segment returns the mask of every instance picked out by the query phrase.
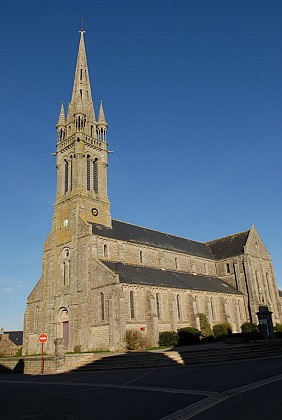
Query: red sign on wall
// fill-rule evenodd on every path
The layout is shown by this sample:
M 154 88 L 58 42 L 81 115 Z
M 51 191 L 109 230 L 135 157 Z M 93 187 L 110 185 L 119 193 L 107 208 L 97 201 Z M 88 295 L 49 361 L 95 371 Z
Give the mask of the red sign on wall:
M 42 343 L 46 343 L 46 342 L 48 339 L 47 335 L 43 333 L 43 335 L 42 333 L 39 337 L 39 341 Z

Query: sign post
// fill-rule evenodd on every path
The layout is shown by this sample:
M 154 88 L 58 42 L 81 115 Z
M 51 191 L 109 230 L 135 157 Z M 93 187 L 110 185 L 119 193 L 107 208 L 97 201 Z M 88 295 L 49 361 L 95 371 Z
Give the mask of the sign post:
M 44 372 L 44 344 L 48 339 L 47 335 L 43 333 L 39 336 L 39 340 L 42 345 L 41 352 L 42 356 L 41 361 L 41 374 L 45 373 Z

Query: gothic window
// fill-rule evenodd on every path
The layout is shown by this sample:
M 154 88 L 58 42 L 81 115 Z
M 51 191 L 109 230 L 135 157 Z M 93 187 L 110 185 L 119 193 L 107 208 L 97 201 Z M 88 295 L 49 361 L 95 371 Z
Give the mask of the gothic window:
M 266 274 L 266 280 L 268 291 L 270 303 L 272 300 L 272 294 L 271 289 L 270 280 L 268 272 Z
M 63 262 L 63 285 L 67 284 L 66 283 L 66 265 L 64 260 Z
M 142 263 L 143 263 L 143 253 L 141 250 L 139 253 L 139 262 Z
M 258 292 L 259 294 L 260 289 L 259 274 L 257 270 L 255 270 L 256 283 Z
M 176 296 L 177 310 L 177 314 L 179 321 L 181 318 L 181 309 L 180 300 L 180 296 L 178 295 Z
M 83 72 L 81 68 L 80 70 L 80 80 L 82 80 L 82 76 Z
M 93 188 L 96 193 L 98 193 L 98 159 L 96 158 L 93 162 Z
M 91 125 L 90 130 L 90 136 L 93 137 L 93 125 Z
M 100 320 L 103 321 L 105 320 L 105 303 L 104 294 L 105 293 L 101 292 L 99 294 L 99 299 L 100 315 Z
M 211 312 L 212 318 L 214 321 L 215 317 L 215 311 L 213 299 L 211 296 L 210 300 Z
M 69 157 L 71 158 L 70 161 L 70 191 L 72 191 L 73 183 L 73 156 Z
M 69 165 L 67 160 L 65 160 L 65 193 L 69 192 L 68 191 L 68 186 L 69 182 L 68 178 L 69 174 Z
M 178 269 L 178 261 L 176 256 L 175 259 L 175 268 Z
M 159 293 L 156 293 L 156 305 L 157 315 L 158 319 L 161 319 L 160 301 L 160 297 Z
M 87 155 L 87 190 L 90 191 L 90 155 Z
M 108 249 L 107 244 L 104 244 L 103 249 L 103 255 L 104 257 L 108 257 Z
M 230 274 L 231 270 L 230 272 L 230 267 L 229 263 L 226 263 L 226 270 L 227 274 Z
M 60 261 L 61 281 L 61 286 L 68 286 L 70 283 L 70 258 L 70 250 L 68 249 L 64 249 L 60 255 Z
M 134 296 L 133 291 L 130 291 L 129 300 L 130 298 L 130 317 L 131 319 L 135 318 L 135 313 L 134 300 Z

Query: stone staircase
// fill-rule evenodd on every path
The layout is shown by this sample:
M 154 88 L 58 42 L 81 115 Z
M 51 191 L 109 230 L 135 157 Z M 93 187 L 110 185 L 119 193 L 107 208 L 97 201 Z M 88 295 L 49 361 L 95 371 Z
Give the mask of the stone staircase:
M 235 345 L 231 346 L 227 345 L 220 347 L 213 347 L 211 344 L 208 348 L 204 348 L 204 345 L 194 350 L 193 346 L 182 348 L 176 350 L 158 351 L 150 351 L 132 352 L 116 354 L 96 355 L 90 354 L 79 360 L 67 363 L 66 370 L 85 371 L 121 369 L 168 366 L 177 366 L 195 364 L 208 363 L 235 360 L 282 355 L 282 346 L 280 341 L 259 342 L 247 344 Z
M 182 357 L 185 365 L 189 364 L 202 363 L 208 363 L 224 361 L 237 360 L 253 358 L 265 357 L 272 356 L 276 356 L 282 355 L 282 347 L 280 343 L 271 342 L 267 342 L 263 341 L 265 342 L 260 342 L 234 346 L 218 348 L 212 348 L 194 351 L 192 349 L 188 351 L 179 351 Z

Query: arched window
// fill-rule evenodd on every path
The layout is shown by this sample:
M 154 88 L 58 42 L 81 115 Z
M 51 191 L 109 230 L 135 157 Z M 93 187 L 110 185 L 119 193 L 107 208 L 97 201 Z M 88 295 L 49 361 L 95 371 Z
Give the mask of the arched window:
M 70 250 L 65 248 L 62 251 L 59 258 L 60 264 L 61 279 L 60 282 L 61 286 L 69 286 L 70 282 Z
M 108 257 L 108 249 L 107 244 L 104 244 L 103 249 L 103 255 L 104 257 Z
M 93 188 L 96 193 L 98 193 L 98 159 L 96 158 L 93 162 Z
M 259 294 L 260 289 L 260 285 L 259 274 L 258 270 L 255 270 L 255 274 L 256 282 L 258 292 Z
M 90 191 L 90 157 L 91 156 L 87 155 L 87 170 L 86 168 L 87 174 L 86 174 L 87 176 L 87 190 Z
M 180 297 L 178 294 L 176 297 L 177 309 L 177 313 L 179 321 L 181 318 L 181 308 L 180 301 Z
M 226 263 L 226 270 L 227 274 L 230 274 L 231 270 L 230 272 L 230 267 L 229 263 Z
M 213 321 L 215 318 L 215 311 L 213 299 L 211 296 L 210 301 L 211 310 L 211 314 Z
M 64 260 L 63 262 L 63 285 L 67 284 L 66 283 L 66 264 Z
M 135 314 L 134 299 L 134 295 L 133 291 L 130 291 L 129 297 L 130 301 L 130 317 L 131 319 L 135 318 Z
M 161 314 L 160 301 L 160 297 L 159 293 L 156 293 L 156 305 L 157 315 L 158 319 L 161 319 Z
M 205 262 L 204 263 L 204 274 L 207 274 L 207 266 Z
M 270 279 L 268 272 L 266 272 L 266 280 L 268 292 L 270 302 L 272 302 L 273 298 L 272 297 L 272 292 L 271 288 Z
M 178 269 L 178 260 L 176 256 L 175 259 L 175 268 Z
M 141 251 L 139 251 L 139 262 L 142 263 L 143 263 L 143 252 Z
M 65 160 L 65 193 L 69 192 L 68 191 L 69 179 L 68 181 L 69 171 L 69 165 L 67 160 Z
M 100 320 L 103 321 L 105 320 L 105 303 L 104 294 L 105 293 L 101 292 L 99 294 L 99 299 L 100 315 Z
M 73 187 L 73 156 L 71 156 L 70 159 L 70 191 L 72 191 Z

